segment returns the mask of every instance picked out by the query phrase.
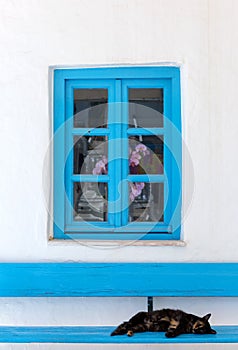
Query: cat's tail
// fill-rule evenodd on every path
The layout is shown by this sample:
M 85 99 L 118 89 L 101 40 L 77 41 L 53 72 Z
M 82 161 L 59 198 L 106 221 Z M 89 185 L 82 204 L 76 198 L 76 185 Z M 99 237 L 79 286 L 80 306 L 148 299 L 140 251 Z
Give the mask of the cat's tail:
M 128 322 L 124 322 L 118 326 L 111 334 L 111 336 L 120 335 L 127 334 L 129 326 L 130 326 L 130 323 Z

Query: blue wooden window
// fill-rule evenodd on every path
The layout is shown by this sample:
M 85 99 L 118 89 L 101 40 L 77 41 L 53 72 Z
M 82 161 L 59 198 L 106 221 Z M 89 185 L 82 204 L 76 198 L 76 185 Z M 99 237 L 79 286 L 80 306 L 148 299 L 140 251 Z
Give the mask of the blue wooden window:
M 110 240 L 127 239 L 141 239 L 145 240 L 164 239 L 179 239 L 181 222 L 181 166 L 182 160 L 180 90 L 180 71 L 178 67 L 114 67 L 112 68 L 54 69 L 54 191 L 53 199 L 54 221 L 54 237 L 62 239 L 106 239 Z

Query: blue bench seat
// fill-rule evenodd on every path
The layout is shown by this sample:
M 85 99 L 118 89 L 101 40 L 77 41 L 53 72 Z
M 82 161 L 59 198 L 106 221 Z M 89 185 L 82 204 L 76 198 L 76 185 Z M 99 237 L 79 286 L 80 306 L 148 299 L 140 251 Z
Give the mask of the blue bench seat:
M 155 297 L 238 297 L 238 263 L 0 263 L 0 297 L 89 297 L 82 302 L 90 302 L 90 297 L 145 297 L 149 299 Z M 132 337 L 122 336 L 111 337 L 110 333 L 115 327 L 96 327 L 89 326 L 71 327 L 67 326 L 57 327 L 18 327 L 0 326 L 0 343 L 103 343 L 107 344 L 120 343 L 134 344 L 171 343 L 238 343 L 238 323 L 233 326 L 212 326 L 217 330 L 217 335 L 182 335 L 173 339 L 167 339 L 163 333 L 146 333 L 136 334 Z
M 0 343 L 83 343 L 126 344 L 152 344 L 187 343 L 238 343 L 238 326 L 212 326 L 218 333 L 215 335 L 198 335 L 188 334 L 179 336 L 175 338 L 166 338 L 164 333 L 140 333 L 136 334 L 132 337 L 128 337 L 127 335 L 110 337 L 110 334 L 115 327 L 95 327 L 91 326 L 87 327 L 83 326 L 47 327 L 2 327 L 0 329 Z

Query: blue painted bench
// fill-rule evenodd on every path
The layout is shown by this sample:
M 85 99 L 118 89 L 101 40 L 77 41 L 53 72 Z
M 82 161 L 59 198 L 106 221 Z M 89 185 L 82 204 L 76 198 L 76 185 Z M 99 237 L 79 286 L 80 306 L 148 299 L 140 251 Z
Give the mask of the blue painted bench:
M 148 297 L 150 308 L 152 296 L 161 297 L 238 297 L 238 264 L 234 263 L 0 263 L 0 297 L 119 297 Z M 149 344 L 158 343 L 238 343 L 238 326 L 213 326 L 217 331 L 217 335 L 182 335 L 176 338 L 166 338 L 163 333 L 146 333 L 136 334 L 132 337 L 123 336 L 111 337 L 110 334 L 114 327 L 83 326 L 75 327 L 64 326 L 60 327 L 26 327 L 0 326 L 0 343 L 103 343 L 107 344 L 120 343 L 134 344 L 143 343 Z

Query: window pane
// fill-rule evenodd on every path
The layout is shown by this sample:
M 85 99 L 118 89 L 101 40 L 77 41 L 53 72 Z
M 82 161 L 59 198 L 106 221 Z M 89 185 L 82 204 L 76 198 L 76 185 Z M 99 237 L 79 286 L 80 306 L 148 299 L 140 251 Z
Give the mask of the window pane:
M 89 174 L 100 175 L 107 174 L 107 169 L 108 149 L 107 145 L 108 145 L 106 136 L 74 136 L 74 174 Z
M 156 136 L 153 135 L 149 136 L 133 136 L 129 138 L 129 174 L 163 174 L 163 155 L 164 151 L 163 136 Z
M 108 98 L 108 89 L 74 89 L 74 128 L 98 128 L 107 126 L 107 116 L 108 112 L 107 108 Z
M 129 123 L 131 128 L 136 127 L 146 128 L 157 127 L 163 127 L 163 114 L 164 110 L 163 93 L 163 89 L 157 89 L 154 88 L 150 89 L 129 89 L 129 100 L 130 104 L 129 111 Z
M 76 182 L 78 183 L 74 183 L 74 221 L 107 221 L 107 210 L 108 190 L 107 183 L 92 183 L 80 182 L 82 183 Z
M 148 221 L 152 222 L 163 221 L 164 203 L 164 183 L 155 183 L 133 182 L 129 182 L 129 194 L 130 198 L 129 199 L 130 203 L 129 210 L 129 221 L 132 222 L 136 221 L 139 222 L 148 222 Z

